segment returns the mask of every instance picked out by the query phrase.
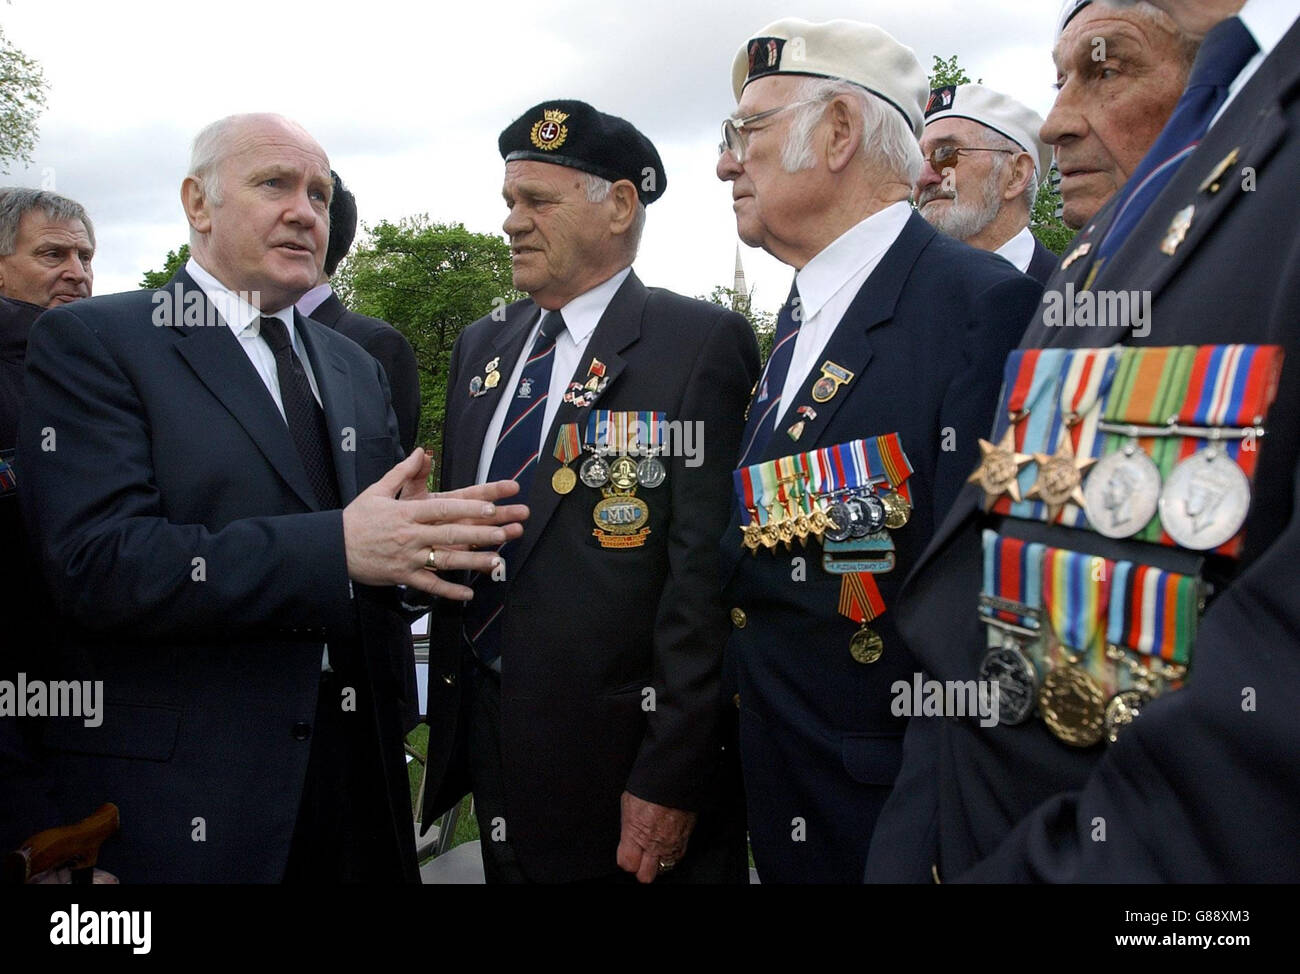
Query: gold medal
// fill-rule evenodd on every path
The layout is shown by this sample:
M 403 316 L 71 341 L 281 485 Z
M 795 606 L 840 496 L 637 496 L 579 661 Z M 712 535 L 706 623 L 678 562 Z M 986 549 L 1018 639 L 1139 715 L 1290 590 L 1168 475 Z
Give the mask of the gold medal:
M 1075 747 L 1089 747 L 1102 740 L 1105 723 L 1105 701 L 1103 691 L 1093 678 L 1076 665 L 1057 666 L 1048 674 L 1039 691 L 1039 708 L 1044 721 L 1052 733 L 1065 743 Z
M 1071 502 L 1086 510 L 1087 503 L 1082 488 L 1082 472 L 1097 462 L 1095 457 L 1076 457 L 1071 436 L 1067 432 L 1063 437 L 1055 455 L 1035 454 L 1034 458 L 1039 468 L 1038 479 L 1025 496 L 1027 500 L 1039 499 L 1047 506 L 1049 523 L 1054 522 L 1064 506 Z
M 577 481 L 577 474 L 570 468 L 566 466 L 556 470 L 552 478 L 552 484 L 553 488 L 557 494 L 564 495 L 570 493 L 576 485 Z
M 484 387 L 489 390 L 494 388 L 499 384 L 501 376 L 499 372 L 495 370 L 491 370 L 487 375 L 484 381 Z
M 1019 470 L 1031 460 L 1032 456 L 1015 452 L 1014 427 L 1009 427 L 997 445 L 983 439 L 978 440 L 982 455 L 981 464 L 966 482 L 978 484 L 985 494 L 985 510 L 989 510 L 1004 493 L 1014 501 L 1021 501 L 1018 479 Z
M 1107 739 L 1112 743 L 1116 742 L 1121 731 L 1139 715 L 1141 710 L 1150 699 L 1148 695 L 1136 689 L 1119 692 L 1110 700 L 1106 707 L 1104 721 Z
M 886 511 L 885 526 L 893 531 L 905 526 L 909 521 L 912 508 L 910 503 L 897 490 L 891 490 L 881 498 Z
M 850 644 L 850 654 L 855 661 L 862 664 L 870 664 L 879 660 L 883 653 L 883 640 L 876 632 L 864 624 L 860 630 L 852 637 Z
M 627 456 L 621 456 L 611 464 L 609 478 L 612 485 L 619 491 L 628 491 L 634 489 L 638 483 L 636 468 L 636 462 Z

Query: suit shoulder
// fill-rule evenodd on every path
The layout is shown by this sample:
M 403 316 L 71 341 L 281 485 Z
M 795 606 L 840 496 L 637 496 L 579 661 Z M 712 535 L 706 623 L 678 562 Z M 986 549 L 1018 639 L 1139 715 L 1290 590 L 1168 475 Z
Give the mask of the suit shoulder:
M 918 264 L 934 265 L 926 268 L 925 273 L 940 280 L 949 280 L 961 285 L 967 293 L 978 293 L 1003 283 L 1022 281 L 1034 286 L 1033 280 L 1008 261 L 995 253 L 975 248 L 940 233 L 935 235 L 923 249 Z
M 744 316 L 733 310 L 709 301 L 684 296 L 665 288 L 649 287 L 647 291 L 646 314 L 655 318 L 655 328 L 668 327 L 681 334 L 685 341 L 704 342 L 713 330 L 752 332 L 752 326 Z

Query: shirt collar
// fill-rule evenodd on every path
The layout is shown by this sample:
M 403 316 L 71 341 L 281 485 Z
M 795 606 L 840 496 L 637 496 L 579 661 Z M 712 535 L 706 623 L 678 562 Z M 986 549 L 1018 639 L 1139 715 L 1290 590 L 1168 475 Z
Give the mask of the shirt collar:
M 814 257 L 797 273 L 795 278 L 805 321 L 810 319 L 866 266 L 878 260 L 900 235 L 912 212 L 912 206 L 906 201 L 900 201 L 873 214 L 849 229 Z
M 996 250 L 996 253 L 1004 258 L 1024 273 L 1032 260 L 1035 248 L 1035 238 L 1027 226 Z
M 587 340 L 594 331 L 605 311 L 616 293 L 632 271 L 630 266 L 618 272 L 601 284 L 574 298 L 560 309 L 568 334 L 575 345 L 580 345 Z
M 1296 20 L 1295 4 L 1289 0 L 1247 0 L 1237 15 L 1254 38 L 1260 49 L 1261 55 L 1266 58 L 1277 45 Z
M 308 317 L 333 294 L 331 284 L 327 281 L 310 290 L 299 299 L 295 305 L 299 312 Z
M 186 270 L 203 291 L 212 305 L 239 338 L 254 338 L 261 334 L 258 319 L 264 314 L 261 310 L 249 302 L 245 294 L 233 292 L 191 257 L 186 264 Z M 265 316 L 279 318 L 285 325 L 291 342 L 296 343 L 294 324 L 294 305 L 290 306 Z

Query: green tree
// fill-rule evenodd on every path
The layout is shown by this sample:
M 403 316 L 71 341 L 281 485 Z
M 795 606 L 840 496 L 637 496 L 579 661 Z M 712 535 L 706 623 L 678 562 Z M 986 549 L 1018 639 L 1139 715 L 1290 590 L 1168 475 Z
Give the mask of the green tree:
M 1041 184 L 1031 213 L 1029 226 L 1034 235 L 1050 250 L 1058 256 L 1063 253 L 1074 235 L 1074 231 L 1064 225 L 1057 215 L 1061 200 L 1059 190 L 1046 178 Z M 959 64 L 955 54 L 945 60 L 934 54 L 930 82 L 931 88 L 971 83 L 968 73 Z
M 49 88 L 39 64 L 10 43 L 0 26 L 0 171 L 9 172 L 9 162 L 18 161 L 29 164 L 38 136 L 37 120 L 46 103 L 45 92 Z
M 353 310 L 388 321 L 402 332 L 414 349 L 420 372 L 422 406 L 419 429 L 420 440 L 432 448 L 436 465 L 441 459 L 449 361 L 454 341 L 469 323 L 525 296 L 513 288 L 509 245 L 497 235 L 469 232 L 463 225 L 431 223 L 427 215 L 418 215 L 393 223 L 382 221 L 371 229 L 340 267 L 332 282 L 341 299 Z
M 966 71 L 958 63 L 957 55 L 953 54 L 946 60 L 934 54 L 930 82 L 931 89 L 952 85 L 957 85 L 971 83 L 971 79 Z
M 714 287 L 708 296 L 697 295 L 696 300 L 707 301 L 740 312 L 749 320 L 759 344 L 761 361 L 765 362 L 771 351 L 775 336 L 776 316 L 769 312 L 754 309 L 752 303 L 753 287 L 747 295 L 740 297 L 734 289 L 719 285 Z
M 190 248 L 187 242 L 177 250 L 169 251 L 160 270 L 144 272 L 139 286 L 144 289 L 155 289 L 163 287 L 170 280 L 177 270 L 183 267 L 190 257 Z

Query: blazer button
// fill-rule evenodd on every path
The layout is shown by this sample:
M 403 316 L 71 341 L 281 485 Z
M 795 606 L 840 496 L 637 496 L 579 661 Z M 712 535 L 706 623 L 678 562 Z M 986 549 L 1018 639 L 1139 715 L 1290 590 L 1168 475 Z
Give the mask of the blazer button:
M 311 725 L 306 721 L 297 721 L 292 728 L 292 735 L 295 740 L 304 741 L 310 737 L 311 731 Z
M 733 694 L 733 705 L 739 710 L 741 702 L 739 693 Z
M 454 673 L 450 673 L 448 674 L 444 674 L 442 677 L 447 686 L 454 686 L 456 682 L 456 678 Z
M 737 607 L 730 609 L 730 618 L 734 627 L 738 629 L 743 629 L 747 624 L 747 616 L 743 609 Z

